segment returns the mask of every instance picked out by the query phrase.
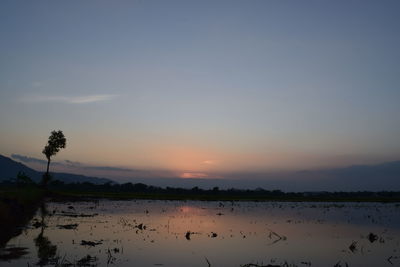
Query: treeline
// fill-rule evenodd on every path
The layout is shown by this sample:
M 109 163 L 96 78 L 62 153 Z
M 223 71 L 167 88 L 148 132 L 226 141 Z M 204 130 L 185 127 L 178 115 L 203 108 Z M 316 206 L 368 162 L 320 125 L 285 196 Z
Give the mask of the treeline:
M 166 188 L 148 185 L 141 183 L 126 183 L 120 184 L 114 183 L 107 183 L 100 185 L 98 185 L 86 182 L 82 183 L 74 183 L 66 184 L 60 181 L 53 181 L 48 188 L 55 190 L 80 191 L 95 192 L 126 193 L 140 193 L 159 194 L 182 195 L 195 195 L 228 196 L 242 196 L 266 198 L 291 198 L 291 199 L 308 197 L 307 198 L 350 198 L 400 198 L 400 192 L 394 191 L 390 191 L 372 192 L 368 191 L 348 192 L 284 192 L 280 190 L 270 190 L 259 188 L 253 190 L 247 189 L 238 189 L 234 188 L 226 189 L 222 189 L 218 187 L 214 187 L 209 189 L 205 189 L 197 187 L 190 188 L 164 187 Z
M 285 193 L 280 190 L 276 190 L 270 191 L 262 189 L 252 190 L 244 190 L 232 188 L 230 189 L 220 189 L 218 186 L 210 189 L 203 189 L 198 187 L 194 187 L 190 189 L 173 187 L 160 187 L 148 185 L 141 183 L 122 183 L 124 184 L 108 183 L 98 185 L 86 182 L 82 183 L 72 183 L 66 184 L 59 181 L 53 181 L 49 186 L 50 189 L 57 190 L 82 191 L 100 192 L 123 193 L 140 193 L 163 194 L 188 195 L 186 194 L 201 195 L 247 195 L 252 194 L 278 196 L 288 195 L 288 194 L 300 196 L 303 193 Z
M 165 188 L 138 183 L 127 183 L 121 184 L 115 183 L 95 184 L 87 182 L 79 183 L 67 183 L 57 180 L 53 180 L 48 185 L 48 189 L 55 192 L 68 192 L 95 193 L 100 197 L 101 193 L 124 194 L 132 194 L 162 196 L 162 195 L 179 196 L 195 196 L 216 197 L 220 199 L 224 198 L 228 199 L 232 198 L 257 199 L 296 200 L 294 201 L 311 200 L 368 200 L 400 200 L 400 191 L 390 191 L 372 192 L 368 191 L 348 192 L 284 192 L 280 190 L 267 190 L 262 188 L 258 188 L 254 190 L 237 189 L 233 188 L 227 189 L 221 189 L 218 187 L 207 189 L 203 189 L 198 187 L 194 187 L 190 189 L 185 188 L 167 187 Z M 38 186 L 23 174 L 19 174 L 16 179 L 7 181 L 0 183 L 1 188 L 29 187 Z

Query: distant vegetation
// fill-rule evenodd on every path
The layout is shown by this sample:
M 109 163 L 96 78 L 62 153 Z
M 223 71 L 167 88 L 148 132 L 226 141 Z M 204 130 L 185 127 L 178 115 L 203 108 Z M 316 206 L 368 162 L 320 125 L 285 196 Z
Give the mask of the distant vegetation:
M 84 198 L 88 197 L 99 198 L 128 199 L 154 199 L 187 200 L 221 200 L 234 201 L 238 200 L 257 201 L 357 201 L 400 202 L 400 192 L 389 191 L 375 192 L 362 191 L 358 192 L 284 192 L 280 190 L 268 190 L 260 188 L 253 190 L 245 190 L 232 188 L 223 190 L 217 187 L 210 189 L 203 189 L 196 187 L 190 189 L 169 187 L 164 188 L 138 183 L 134 184 L 130 183 L 118 184 L 114 183 L 96 184 L 87 182 L 79 183 L 65 183 L 61 181 L 56 180 L 49 182 L 48 189 L 48 196 L 55 198 Z M 34 183 L 21 172 L 15 180 L 4 181 L 0 183 L 0 190 L 12 192 L 22 187 L 35 187 Z

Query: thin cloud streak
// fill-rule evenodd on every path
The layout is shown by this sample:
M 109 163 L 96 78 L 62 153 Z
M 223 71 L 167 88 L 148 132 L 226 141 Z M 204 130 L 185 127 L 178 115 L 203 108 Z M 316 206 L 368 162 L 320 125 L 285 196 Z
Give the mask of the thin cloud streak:
M 129 172 L 133 172 L 137 170 L 126 168 L 113 167 L 107 166 L 89 166 L 87 167 L 83 167 L 86 169 L 91 170 L 108 171 L 112 171 Z
M 116 172 L 139 172 L 142 170 L 138 170 L 127 168 L 108 166 L 88 166 L 80 162 L 67 160 L 63 160 L 65 161 L 53 161 L 52 164 L 54 165 L 61 166 L 69 168 L 76 168 L 84 170 L 95 170 L 99 171 Z M 36 158 L 23 155 L 16 154 L 12 154 L 11 157 L 12 158 L 16 160 L 20 161 L 24 163 L 33 163 L 37 164 L 46 165 L 48 160 L 44 160 Z
M 111 100 L 117 97 L 119 95 L 104 94 L 100 94 L 98 95 L 76 96 L 72 97 L 64 96 L 37 96 L 25 97 L 21 100 L 25 102 L 30 102 L 41 103 L 46 102 L 50 103 L 53 102 L 71 104 L 83 104 L 99 102 L 103 102 Z
M 16 160 L 18 160 L 25 163 L 32 163 L 47 164 L 47 161 L 40 159 L 35 158 L 22 155 L 16 154 L 12 154 L 11 157 L 12 158 Z
M 26 156 L 17 154 L 12 154 L 11 157 L 13 159 L 20 161 L 24 163 L 34 163 L 38 164 L 45 165 L 47 164 L 47 160 L 44 160 L 36 158 Z M 52 162 L 53 165 L 63 165 L 63 163 L 59 162 Z

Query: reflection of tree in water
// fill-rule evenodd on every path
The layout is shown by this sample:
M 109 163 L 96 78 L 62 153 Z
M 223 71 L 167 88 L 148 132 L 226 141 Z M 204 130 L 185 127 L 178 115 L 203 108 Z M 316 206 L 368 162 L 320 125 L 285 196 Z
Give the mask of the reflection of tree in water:
M 41 230 L 39 234 L 34 240 L 36 246 L 38 250 L 38 252 L 37 250 L 39 260 L 38 265 L 43 266 L 53 262 L 57 261 L 56 253 L 57 255 L 57 246 L 52 244 L 49 239 L 45 236 L 44 235 L 44 231 L 46 227 L 45 219 L 47 214 L 48 214 L 45 204 L 42 204 L 41 209 L 40 207 L 41 213 L 41 220 L 40 224 L 41 226 Z
M 42 231 L 35 240 L 35 244 L 38 248 L 38 253 L 39 261 L 38 265 L 42 266 L 47 264 L 52 261 L 54 261 L 57 259 L 55 258 L 57 251 L 57 246 L 52 244 L 48 239 L 47 237 L 43 236 L 43 235 Z

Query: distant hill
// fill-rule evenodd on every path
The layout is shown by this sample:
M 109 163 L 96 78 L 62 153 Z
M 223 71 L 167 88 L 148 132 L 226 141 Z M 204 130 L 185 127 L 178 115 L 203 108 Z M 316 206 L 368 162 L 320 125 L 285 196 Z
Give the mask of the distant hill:
M 21 163 L 15 161 L 7 157 L 0 155 L 0 181 L 4 180 L 13 179 L 17 177 L 18 172 L 23 172 L 33 180 L 38 181 L 42 178 L 42 174 L 28 167 Z
M 15 161 L 7 157 L 0 155 L 0 181 L 12 179 L 16 178 L 18 172 L 23 172 L 33 180 L 36 182 L 40 181 L 43 174 L 43 172 L 39 172 L 26 166 L 23 164 Z M 52 173 L 53 179 L 62 181 L 66 183 L 83 182 L 90 182 L 96 184 L 103 184 L 109 182 L 115 183 L 111 179 L 92 177 L 67 173 Z
M 223 174 L 224 178 L 216 179 L 190 179 L 157 177 L 153 177 L 136 175 L 132 177 L 118 178 L 114 178 L 119 182 L 143 183 L 149 185 L 164 187 L 175 187 L 192 188 L 197 186 L 205 189 L 217 187 L 224 189 L 230 188 L 249 189 L 263 188 L 269 190 L 279 189 L 288 192 L 321 191 L 400 191 L 400 161 L 393 161 L 380 164 L 370 165 L 356 165 L 347 167 L 316 170 L 309 170 L 293 172 L 282 172 L 270 173 L 266 172 L 228 173 Z M 0 155 L 0 181 L 16 177 L 18 171 L 22 171 L 36 181 L 40 180 L 43 174 L 9 158 Z M 66 183 L 79 182 L 89 182 L 97 184 L 101 184 L 114 181 L 104 178 L 99 178 L 67 173 L 52 173 L 54 177 Z

